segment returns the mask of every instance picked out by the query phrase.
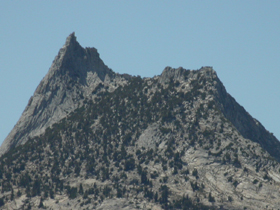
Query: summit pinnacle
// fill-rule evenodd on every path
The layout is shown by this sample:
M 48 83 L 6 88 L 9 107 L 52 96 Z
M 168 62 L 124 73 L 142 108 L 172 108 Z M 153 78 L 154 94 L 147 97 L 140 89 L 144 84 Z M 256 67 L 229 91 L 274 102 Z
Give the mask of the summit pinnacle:
M 48 72 L 36 89 L 33 95 L 30 99 L 20 119 L 6 138 L 0 148 L 0 156 L 12 148 L 26 142 L 30 138 L 44 133 L 45 129 L 49 127 L 63 118 L 69 113 L 77 108 L 81 104 L 85 97 L 91 97 L 89 95 L 99 83 L 106 83 L 105 79 L 109 80 L 120 76 L 115 74 L 112 70 L 107 67 L 100 58 L 99 54 L 95 48 L 84 48 L 78 43 L 74 31 L 67 38 L 65 43 L 54 60 Z

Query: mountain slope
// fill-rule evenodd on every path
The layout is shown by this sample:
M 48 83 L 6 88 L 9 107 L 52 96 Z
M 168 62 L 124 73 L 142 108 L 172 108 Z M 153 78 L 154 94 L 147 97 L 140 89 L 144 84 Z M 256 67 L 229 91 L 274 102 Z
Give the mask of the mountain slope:
M 63 118 L 78 107 L 83 103 L 84 98 L 88 97 L 98 84 L 103 83 L 110 84 L 114 88 L 125 79 L 120 75 L 116 74 L 104 64 L 95 48 L 82 48 L 76 40 L 75 34 L 73 33 L 67 37 L 65 45 L 60 50 L 47 74 L 40 83 L 34 94 L 30 99 L 21 117 L 3 143 L 0 149 L 0 155 L 17 145 L 25 143 L 29 138 L 43 133 L 45 129 Z M 113 83 L 109 80 L 114 80 L 116 84 Z
M 203 67 L 198 70 L 174 69 L 167 66 L 161 75 L 150 78 L 143 78 L 117 74 L 108 69 L 102 62 L 101 68 L 95 68 L 89 71 L 84 66 L 96 66 L 99 58 L 86 64 L 80 60 L 88 50 L 80 47 L 72 34 L 67 38 L 66 47 L 70 40 L 74 40 L 73 50 L 66 63 L 62 62 L 57 71 L 52 71 L 54 64 L 35 92 L 44 95 L 55 92 L 53 98 L 58 98 L 59 92 L 48 87 L 61 87 L 60 93 L 66 92 L 65 100 L 48 100 L 47 104 L 30 116 L 37 120 L 41 116 L 55 104 L 65 111 L 73 94 L 79 102 L 71 103 L 71 110 L 49 124 L 36 121 L 31 129 L 22 133 L 38 129 L 37 122 L 46 132 L 38 132 L 26 141 L 17 140 L 17 146 L 9 148 L 0 158 L 0 178 L 1 184 L 0 205 L 4 209 L 38 209 L 42 208 L 53 209 L 205 209 L 279 209 L 280 187 L 279 141 L 257 121 L 250 116 L 226 91 L 214 70 L 210 67 Z M 90 71 L 96 75 L 90 84 L 87 79 Z M 69 82 L 71 77 L 76 82 Z M 62 79 L 66 86 L 61 86 Z M 67 84 L 71 91 L 67 92 Z M 62 60 L 68 57 L 64 55 Z M 59 113 L 55 110 L 51 113 Z

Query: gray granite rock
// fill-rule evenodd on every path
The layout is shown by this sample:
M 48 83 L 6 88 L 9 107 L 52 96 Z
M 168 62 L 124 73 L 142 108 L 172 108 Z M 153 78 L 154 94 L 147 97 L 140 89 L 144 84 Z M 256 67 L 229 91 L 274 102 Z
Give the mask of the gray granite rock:
M 84 98 L 92 98 L 92 91 L 101 83 L 113 89 L 114 89 L 120 84 L 124 83 L 129 77 L 116 74 L 104 64 L 95 48 L 84 48 L 77 42 L 74 32 L 68 36 L 64 45 L 59 51 L 58 55 L 55 58 L 48 72 L 39 85 L 30 99 L 20 118 L 12 130 L 6 138 L 0 148 L 0 155 L 1 155 L 10 149 L 26 142 L 30 138 L 44 133 L 45 129 L 56 123 L 78 107 L 83 104 Z

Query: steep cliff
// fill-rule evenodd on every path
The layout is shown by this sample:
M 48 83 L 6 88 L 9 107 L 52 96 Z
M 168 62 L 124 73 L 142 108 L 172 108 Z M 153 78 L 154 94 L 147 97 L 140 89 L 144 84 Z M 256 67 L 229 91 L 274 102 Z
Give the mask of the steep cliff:
M 4 153 L 17 145 L 25 143 L 28 139 L 41 134 L 45 131 L 45 129 L 63 118 L 68 114 L 83 104 L 83 100 L 86 98 L 91 98 L 92 92 L 99 84 L 109 85 L 114 89 L 119 83 L 123 83 L 124 77 L 115 73 L 104 64 L 95 48 L 82 48 L 77 41 L 74 32 L 67 37 L 66 42 L 55 58 L 48 72 L 39 85 L 28 103 L 19 120 L 2 144 L 0 150 L 0 156 Z

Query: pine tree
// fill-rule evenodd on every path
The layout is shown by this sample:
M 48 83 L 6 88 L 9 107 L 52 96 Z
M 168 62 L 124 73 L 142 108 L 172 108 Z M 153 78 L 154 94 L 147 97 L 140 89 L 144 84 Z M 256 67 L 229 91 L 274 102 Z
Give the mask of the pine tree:
M 41 208 L 44 208 L 43 202 L 43 198 L 41 196 L 39 206 L 37 207 Z
M 11 201 L 14 200 L 14 191 L 12 187 L 11 190 Z

